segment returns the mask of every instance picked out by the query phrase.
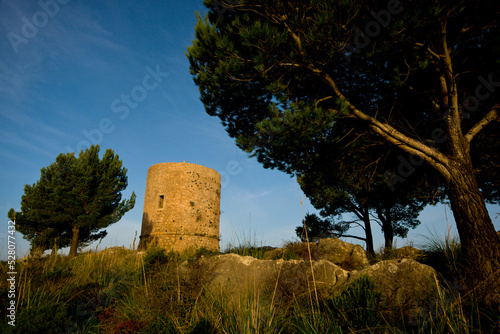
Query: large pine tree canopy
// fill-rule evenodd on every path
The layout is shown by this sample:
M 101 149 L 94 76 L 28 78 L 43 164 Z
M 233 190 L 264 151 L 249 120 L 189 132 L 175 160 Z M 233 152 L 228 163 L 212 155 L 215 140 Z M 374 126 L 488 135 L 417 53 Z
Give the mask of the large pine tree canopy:
M 339 141 L 349 130 L 362 128 L 359 121 L 372 121 L 372 131 L 395 134 L 386 139 L 395 144 L 407 146 L 413 152 L 420 143 L 439 141 L 450 116 L 450 104 L 441 88 L 442 75 L 446 67 L 442 36 L 446 34 L 447 47 L 451 54 L 459 105 L 458 116 L 464 134 L 476 135 L 476 126 L 498 101 L 498 84 L 493 77 L 499 67 L 500 40 L 497 23 L 498 5 L 496 1 L 470 1 L 454 6 L 447 2 L 411 1 L 401 4 L 397 1 L 380 2 L 370 1 L 231 1 L 226 4 L 229 8 L 221 18 L 212 1 L 205 1 L 211 10 L 206 18 L 200 17 L 196 28 L 196 39 L 188 51 L 192 72 L 208 113 L 221 119 L 230 136 L 237 138 L 241 147 L 254 152 L 265 165 L 296 170 L 289 161 L 313 152 L 285 149 L 293 156 L 288 158 L 271 144 L 273 138 L 286 139 L 293 145 L 332 135 Z M 489 123 L 488 134 L 496 134 L 499 126 Z M 486 81 L 493 82 L 485 88 L 477 88 Z M 476 100 L 488 94 L 488 99 L 481 99 L 476 107 Z M 477 90 L 480 96 L 474 100 Z
M 451 205 L 464 252 L 474 271 L 471 275 L 471 286 L 500 277 L 500 242 L 486 208 L 485 201 L 498 203 L 500 184 L 498 169 L 500 165 L 499 135 L 500 131 L 500 4 L 497 0 L 431 1 L 364 0 L 354 1 L 206 0 L 208 15 L 198 17 L 193 45 L 187 49 L 191 72 L 208 114 L 219 117 L 230 136 L 235 138 L 238 146 L 255 156 L 267 168 L 275 168 L 300 177 L 320 172 L 333 174 L 332 185 L 337 184 L 354 160 L 364 162 L 363 177 L 383 172 L 388 186 L 394 191 L 406 185 L 420 168 L 429 169 L 422 173 L 429 185 L 428 192 L 443 188 Z M 492 289 L 500 301 L 500 283 Z

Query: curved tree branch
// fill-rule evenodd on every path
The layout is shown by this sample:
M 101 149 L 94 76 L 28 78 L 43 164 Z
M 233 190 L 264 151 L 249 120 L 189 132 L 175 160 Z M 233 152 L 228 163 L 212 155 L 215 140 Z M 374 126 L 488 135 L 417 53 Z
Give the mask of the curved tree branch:
M 465 137 L 469 142 L 486 126 L 490 123 L 494 121 L 500 121 L 499 108 L 500 110 L 500 103 L 494 106 L 491 111 L 488 112 L 473 128 L 469 130 Z

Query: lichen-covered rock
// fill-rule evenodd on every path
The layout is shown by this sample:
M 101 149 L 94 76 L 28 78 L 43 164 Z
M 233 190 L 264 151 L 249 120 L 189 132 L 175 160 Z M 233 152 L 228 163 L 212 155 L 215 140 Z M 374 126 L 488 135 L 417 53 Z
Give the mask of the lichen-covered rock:
M 210 284 L 210 288 L 220 289 L 230 294 L 236 294 L 254 290 L 260 289 L 277 267 L 284 260 L 259 260 L 250 256 L 242 256 L 235 254 L 225 254 L 205 259 L 205 261 L 213 261 L 216 263 L 214 267 L 213 278 Z
M 284 251 L 283 249 L 279 248 L 275 248 L 269 250 L 264 253 L 263 258 L 265 260 L 273 260 L 278 259 L 283 257 Z
M 353 272 L 347 283 L 350 284 L 362 275 L 368 275 L 374 282 L 378 290 L 382 293 L 382 297 L 386 306 L 393 306 L 408 314 L 418 312 L 421 306 L 426 304 L 436 296 L 435 292 L 437 281 L 436 271 L 431 267 L 420 263 L 411 259 L 396 259 L 390 260 L 382 261 L 360 271 Z
M 405 246 L 396 250 L 395 253 L 397 259 L 403 259 L 403 258 L 416 260 L 419 261 L 424 259 L 426 254 L 422 251 L 418 249 L 411 246 Z
M 336 238 L 320 239 L 316 249 L 317 255 L 316 253 L 317 258 L 329 261 L 348 270 L 360 270 L 369 266 L 370 265 L 366 253 L 360 245 L 348 243 Z
M 235 254 L 225 254 L 202 260 L 211 262 L 214 268 L 211 282 L 208 287 L 213 293 L 224 293 L 232 297 L 234 302 L 245 300 L 251 295 L 267 295 L 277 303 L 287 302 L 298 296 L 309 293 L 328 294 L 332 288 L 343 286 L 349 277 L 349 272 L 330 262 L 324 260 L 311 262 L 299 260 L 259 260 L 249 256 L 242 256 Z

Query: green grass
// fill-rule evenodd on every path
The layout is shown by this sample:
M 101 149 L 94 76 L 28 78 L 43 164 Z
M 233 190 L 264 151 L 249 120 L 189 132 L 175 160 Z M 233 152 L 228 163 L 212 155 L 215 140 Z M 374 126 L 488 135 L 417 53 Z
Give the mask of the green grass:
M 482 309 L 478 303 L 464 301 L 460 295 L 436 282 L 437 291 L 434 302 L 428 305 L 422 305 L 421 314 L 411 319 L 391 310 L 390 301 L 384 301 L 369 277 L 361 277 L 342 292 L 317 298 L 313 292 L 292 296 L 285 300 L 275 298 L 276 290 L 254 291 L 237 297 L 210 292 L 206 289 L 213 267 L 206 261 L 197 260 L 214 255 L 204 249 L 182 253 L 166 252 L 160 249 L 151 249 L 144 253 L 124 249 L 112 252 L 84 253 L 72 259 L 63 256 L 33 259 L 18 263 L 16 327 L 9 326 L 4 322 L 0 324 L 0 333 L 178 333 L 185 334 L 208 333 L 417 333 L 422 330 L 427 333 L 496 333 L 499 317 L 488 310 Z M 440 242 L 437 238 L 429 241 L 425 250 L 433 256 L 447 274 L 455 273 L 460 258 L 458 245 L 451 238 Z M 283 249 L 283 258 L 308 258 L 305 245 L 289 242 Z M 262 257 L 265 247 L 255 247 L 255 242 L 231 248 L 245 255 Z M 3 261 L 0 265 L 0 295 L 7 296 L 6 278 L 7 264 Z M 7 297 L 0 298 L 0 315 L 5 319 Z M 304 291 L 313 291 L 305 287 Z
M 247 244 L 235 246 L 231 245 L 227 246 L 229 247 L 223 252 L 228 254 L 231 253 L 237 254 L 243 256 L 250 256 L 259 259 L 264 259 L 264 255 L 267 251 L 271 249 L 272 248 L 260 246 L 255 246 L 254 244 L 248 243 Z
M 447 235 L 443 237 L 429 231 L 428 235 L 425 237 L 426 241 L 420 248 L 427 254 L 425 263 L 433 267 L 447 278 L 454 279 L 462 276 L 462 271 L 467 268 L 462 268 L 461 265 L 463 261 L 459 239 L 460 238 L 452 233 L 449 229 Z
M 270 247 L 263 247 L 262 242 L 258 243 L 254 235 L 253 239 L 251 238 L 247 238 L 245 234 L 243 237 L 241 237 L 235 233 L 233 243 L 229 243 L 223 253 L 232 253 L 237 254 L 243 256 L 250 256 L 254 257 L 258 259 L 263 259 L 266 251 L 270 250 Z

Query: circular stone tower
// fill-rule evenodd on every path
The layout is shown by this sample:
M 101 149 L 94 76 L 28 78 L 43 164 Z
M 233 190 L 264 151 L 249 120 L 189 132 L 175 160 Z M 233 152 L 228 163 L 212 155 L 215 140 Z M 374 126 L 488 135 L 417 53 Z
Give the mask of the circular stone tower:
M 185 163 L 162 163 L 153 165 L 148 170 L 141 232 L 139 248 L 144 249 L 151 245 L 156 245 L 167 250 L 181 251 L 191 248 L 199 248 L 204 247 L 210 250 L 219 252 L 219 229 L 221 177 L 217 171 L 203 166 L 184 162 Z

